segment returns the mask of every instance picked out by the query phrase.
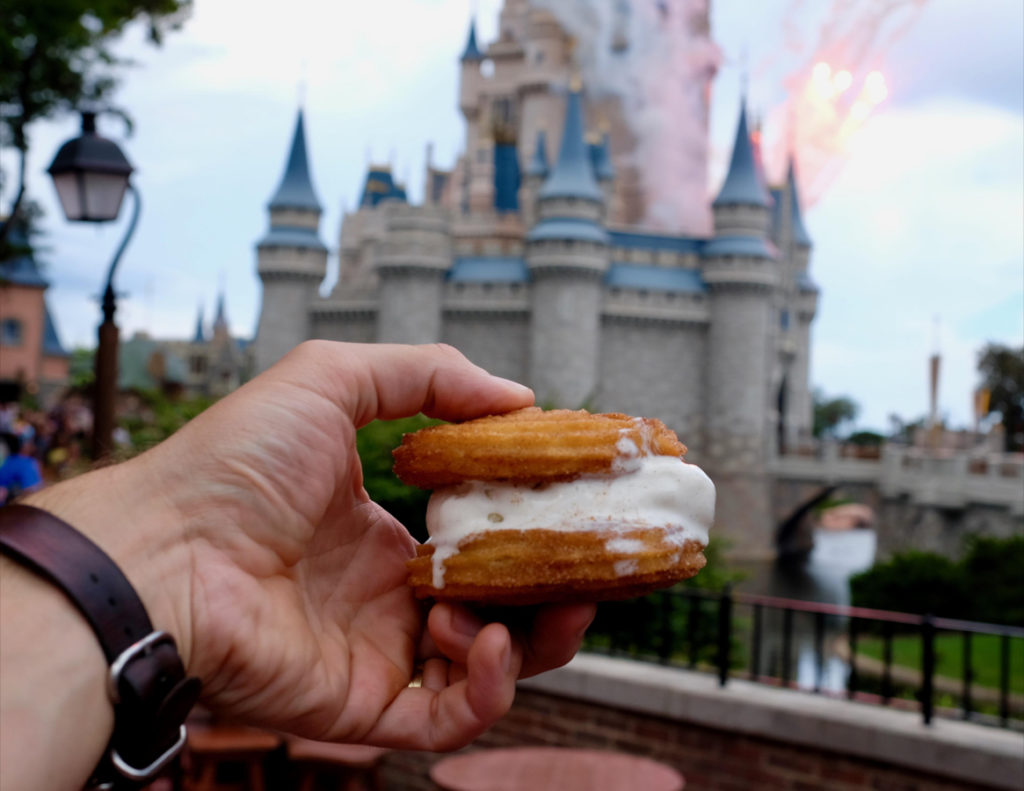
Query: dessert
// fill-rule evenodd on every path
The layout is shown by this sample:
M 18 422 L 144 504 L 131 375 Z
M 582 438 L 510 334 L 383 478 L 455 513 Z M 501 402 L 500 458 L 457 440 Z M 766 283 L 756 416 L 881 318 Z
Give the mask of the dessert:
M 705 563 L 703 553 L 714 510 L 714 486 L 699 468 L 682 460 L 687 448 L 659 420 L 565 410 L 543 411 L 534 407 L 503 415 L 432 427 L 406 436 L 395 452 L 395 472 L 404 482 L 434 490 L 427 511 L 428 540 L 409 563 L 409 581 L 418 596 L 446 600 L 508 604 L 629 598 L 695 575 Z

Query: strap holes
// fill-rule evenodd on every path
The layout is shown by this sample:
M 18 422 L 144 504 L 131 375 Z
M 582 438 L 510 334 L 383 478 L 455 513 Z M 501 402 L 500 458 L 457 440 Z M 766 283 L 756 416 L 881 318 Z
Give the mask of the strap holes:
M 110 596 L 107 600 L 108 604 L 112 607 L 116 606 L 117 603 L 114 597 Z
M 130 626 L 126 626 L 125 625 L 124 630 L 125 635 L 130 637 L 133 635 L 133 631 L 131 627 Z
M 99 579 L 98 575 L 94 573 L 90 573 L 89 575 L 90 579 L 94 584 L 98 584 L 100 580 Z

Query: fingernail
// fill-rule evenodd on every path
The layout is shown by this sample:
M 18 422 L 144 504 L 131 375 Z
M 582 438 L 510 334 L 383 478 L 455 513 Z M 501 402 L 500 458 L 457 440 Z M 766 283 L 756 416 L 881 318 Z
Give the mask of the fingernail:
M 512 388 L 528 394 L 533 395 L 532 389 L 516 381 L 500 377 L 495 377 L 496 379 Z
M 483 626 L 482 622 L 475 616 L 463 609 L 454 607 L 451 610 L 450 625 L 453 631 L 461 635 L 472 637 L 476 636 Z

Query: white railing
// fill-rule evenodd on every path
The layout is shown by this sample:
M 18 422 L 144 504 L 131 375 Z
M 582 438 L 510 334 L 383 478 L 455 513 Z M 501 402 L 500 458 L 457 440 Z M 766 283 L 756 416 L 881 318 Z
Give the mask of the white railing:
M 884 446 L 878 460 L 843 456 L 837 443 L 824 444 L 816 456 L 787 455 L 775 458 L 770 468 L 777 477 L 794 480 L 817 481 L 826 484 L 875 484 L 884 497 L 909 496 L 913 502 L 925 505 L 960 508 L 972 504 L 1006 507 L 1015 515 L 1024 515 L 1024 458 L 1019 454 L 975 454 L 962 452 L 940 455 L 919 449 L 890 445 Z

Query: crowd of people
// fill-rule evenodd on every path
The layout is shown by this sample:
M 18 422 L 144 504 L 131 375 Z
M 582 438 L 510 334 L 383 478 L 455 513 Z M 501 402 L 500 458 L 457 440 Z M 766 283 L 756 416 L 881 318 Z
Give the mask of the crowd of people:
M 61 401 L 48 411 L 26 408 L 16 403 L 0 405 L 0 505 L 6 504 L 17 496 L 40 489 L 47 484 L 64 479 L 84 469 L 92 427 L 92 411 L 88 404 L 80 398 L 72 396 Z

